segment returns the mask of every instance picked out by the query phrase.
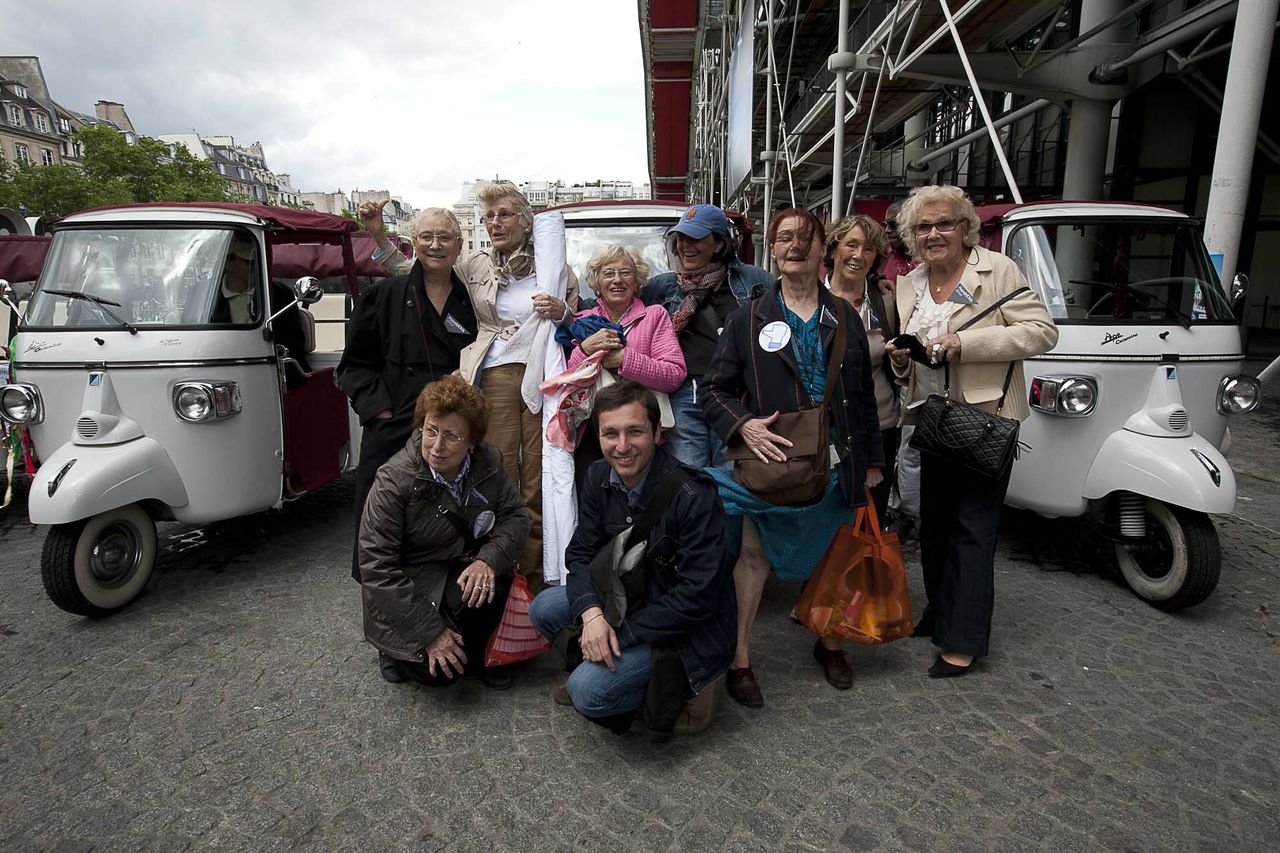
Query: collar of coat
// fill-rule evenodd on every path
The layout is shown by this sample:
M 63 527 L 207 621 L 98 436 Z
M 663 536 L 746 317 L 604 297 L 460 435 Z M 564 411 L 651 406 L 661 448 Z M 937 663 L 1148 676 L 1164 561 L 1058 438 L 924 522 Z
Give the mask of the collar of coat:
M 656 445 L 653 458 L 644 476 L 638 503 L 635 509 L 642 510 L 649 504 L 667 472 L 676 466 L 678 462 L 665 445 Z M 601 479 L 600 487 L 606 492 L 614 488 L 611 484 L 611 477 L 613 470 L 610 466 L 610 472 Z M 625 499 L 625 492 L 617 490 L 617 494 Z
M 625 328 L 643 317 L 647 309 L 646 305 L 641 301 L 638 292 L 617 324 Z M 578 313 L 578 317 L 590 315 L 598 316 L 610 322 L 615 322 L 610 319 L 607 309 L 602 300 L 598 300 L 594 307 Z
M 490 476 L 502 467 L 500 451 L 489 445 L 480 442 L 469 452 L 469 468 L 464 477 L 464 493 Z M 445 488 L 436 481 L 430 467 L 423 457 L 421 451 L 422 428 L 414 429 L 406 443 L 405 450 L 411 462 L 415 483 L 424 483 Z

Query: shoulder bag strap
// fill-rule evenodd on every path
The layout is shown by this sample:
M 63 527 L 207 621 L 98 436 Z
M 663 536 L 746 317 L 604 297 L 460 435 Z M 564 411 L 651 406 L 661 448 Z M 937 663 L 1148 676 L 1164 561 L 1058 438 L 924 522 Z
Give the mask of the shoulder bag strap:
M 981 319 L 1015 297 L 1032 289 L 1028 286 L 1024 286 L 1008 294 L 969 320 L 956 330 L 956 332 L 962 331 L 968 328 Z
M 848 318 L 837 317 L 837 327 L 832 342 L 832 348 L 829 354 L 824 392 L 825 399 L 824 404 L 829 405 L 834 399 L 834 391 L 842 365 L 847 343 L 847 324 Z M 841 314 L 845 313 L 837 303 L 837 311 Z M 820 301 L 818 310 L 822 311 L 822 306 Z
M 998 309 L 1004 304 L 1022 293 L 1031 291 L 1030 286 L 1024 286 L 1008 294 L 962 325 L 956 332 L 962 331 L 968 328 L 988 314 Z M 1011 359 L 1002 388 L 1002 393 L 998 401 L 996 409 L 997 414 L 1001 412 L 1010 385 L 1016 362 Z M 944 395 L 949 398 L 949 363 L 944 361 Z
M 667 509 L 678 491 L 683 485 L 694 477 L 693 473 L 681 466 L 677 466 L 665 475 L 649 504 L 633 527 L 627 539 L 628 547 L 632 544 L 647 540 L 652 528 Z

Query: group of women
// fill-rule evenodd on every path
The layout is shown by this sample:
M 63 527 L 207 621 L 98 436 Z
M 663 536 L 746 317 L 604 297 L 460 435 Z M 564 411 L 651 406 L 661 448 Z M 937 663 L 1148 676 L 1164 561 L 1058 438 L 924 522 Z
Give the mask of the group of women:
M 889 246 L 879 222 L 861 214 L 826 226 L 807 210 L 775 212 L 765 238 L 779 276 L 738 261 L 723 210 L 694 204 L 668 234 L 672 271 L 653 277 L 635 249 L 611 245 L 589 261 L 584 278 L 597 298 L 594 306 L 578 312 L 576 282 L 563 293 L 545 293 L 534 276 L 531 210 L 514 185 L 497 183 L 476 192 L 493 247 L 461 259 L 461 228 L 448 210 L 425 210 L 414 223 L 414 260 L 401 258 L 382 232 L 377 206 L 365 205 L 360 215 L 380 246 L 379 258 L 396 275 L 357 300 L 339 378 L 364 426 L 357 499 L 363 508 L 353 571 L 364 587 L 366 637 L 380 650 L 383 677 L 437 683 L 454 679 L 494 624 L 517 565 L 535 590 L 541 583 L 540 491 L 543 421 L 521 394 L 530 359 L 520 346 L 519 325 L 540 319 L 560 326 L 570 373 L 585 366 L 645 385 L 662 399 L 666 442 L 680 463 L 710 470 L 730 520 L 738 610 L 737 652 L 725 679 L 729 695 L 747 707 L 761 707 L 764 696 L 751 665 L 750 636 L 768 573 L 805 578 L 852 509 L 871 499 L 885 510 L 900 431 L 928 395 L 942 389 L 936 365 L 949 364 L 949 394 L 993 411 L 1009 366 L 1019 387 L 1021 360 L 1053 347 L 1057 330 L 1034 292 L 1024 291 L 961 332 L 961 325 L 1025 283 L 1011 260 L 978 246 L 978 220 L 969 199 L 955 187 L 919 187 L 896 216 L 896 229 L 920 265 L 890 282 L 875 273 Z M 915 634 L 932 638 L 940 653 L 928 673 L 936 678 L 966 674 L 988 650 L 1000 508 L 1009 478 L 988 481 L 929 456 L 922 466 L 921 553 L 928 602 Z M 838 641 L 821 637 L 812 651 L 828 682 L 848 689 L 853 675 Z M 918 336 L 933 364 L 921 364 L 891 343 L 901 333 Z M 584 425 L 572 439 L 582 459 L 595 453 Z M 810 465 L 810 479 L 775 490 L 798 466 Z M 1026 402 L 1013 393 L 1003 413 L 1025 418 Z M 506 672 L 484 670 L 487 684 L 509 684 Z

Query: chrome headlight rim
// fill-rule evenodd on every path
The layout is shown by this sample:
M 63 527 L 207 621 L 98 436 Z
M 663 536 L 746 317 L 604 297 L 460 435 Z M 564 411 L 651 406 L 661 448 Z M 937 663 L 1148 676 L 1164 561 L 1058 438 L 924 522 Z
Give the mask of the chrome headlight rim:
M 1031 391 L 1029 395 L 1029 405 L 1032 410 L 1055 416 L 1070 418 L 1081 418 L 1090 416 L 1096 409 L 1099 395 L 1097 377 L 1075 374 L 1034 375 L 1031 384 Z M 1084 405 L 1070 403 L 1074 394 L 1088 398 Z
M 44 418 L 43 401 L 37 386 L 26 383 L 10 383 L 0 387 L 0 418 L 4 423 L 16 426 L 28 426 L 42 423 Z M 14 414 L 11 410 L 10 398 L 16 396 L 28 410 L 24 415 Z
M 171 399 L 175 415 L 185 423 L 207 423 L 233 417 L 242 410 L 242 401 L 238 383 L 231 381 L 190 380 L 175 383 L 172 390 Z
M 1246 374 L 1231 374 L 1223 377 L 1220 382 L 1216 399 L 1216 408 L 1219 414 L 1226 415 L 1246 414 L 1256 409 L 1260 403 L 1261 391 L 1261 384 L 1256 377 Z M 1235 402 L 1238 398 L 1232 395 L 1241 388 L 1248 389 L 1246 396 L 1251 399 L 1242 404 Z

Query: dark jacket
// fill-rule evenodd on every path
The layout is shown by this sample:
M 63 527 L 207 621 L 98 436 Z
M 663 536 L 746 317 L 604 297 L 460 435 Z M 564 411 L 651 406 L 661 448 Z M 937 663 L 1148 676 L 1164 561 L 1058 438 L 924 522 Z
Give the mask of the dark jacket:
M 708 393 L 700 399 L 710 425 L 729 446 L 742 441 L 738 432 L 746 420 L 773 414 L 795 412 L 810 407 L 807 395 L 803 389 L 792 345 L 770 354 L 759 347 L 756 338 L 764 325 L 785 319 L 777 295 L 780 282 L 774 281 L 758 299 L 729 315 L 710 368 L 703 380 Z M 864 505 L 866 468 L 885 466 L 879 427 L 869 349 L 865 331 L 852 306 L 819 285 L 819 327 L 825 355 L 829 355 L 837 323 L 845 323 L 847 343 L 836 388 L 827 390 L 834 438 L 841 460 L 836 470 L 846 505 L 853 507 Z
M 421 430 L 414 430 L 405 447 L 380 468 L 364 508 L 358 540 L 365 636 L 378 650 L 401 660 L 424 662 L 426 647 L 447 627 L 439 611 L 448 572 L 469 556 L 466 543 L 444 512 L 459 512 L 469 526 L 485 508 L 494 512 L 497 519 L 490 534 L 478 544 L 474 557 L 487 562 L 498 575 L 510 574 L 527 538 L 530 525 L 527 509 L 503 468 L 500 451 L 486 444 L 473 448 L 460 506 L 446 488 L 435 481 L 421 454 Z
M 616 635 L 622 649 L 641 644 L 675 644 L 694 692 L 699 692 L 723 673 L 730 665 L 736 644 L 736 601 L 732 575 L 733 563 L 725 544 L 725 515 L 712 479 L 698 471 L 694 479 L 684 484 L 651 531 L 646 549 L 649 577 L 648 601 L 627 614 Z M 631 510 L 625 494 L 609 483 L 610 466 L 600 459 L 589 468 L 579 503 L 579 523 L 566 552 L 568 599 L 576 621 L 587 607 L 604 606 L 593 586 L 589 565 L 601 548 L 617 533 L 634 523 L 655 493 L 666 472 L 678 464 L 665 447 L 658 446 L 642 489 L 639 509 Z
M 356 301 L 348 327 L 348 340 L 336 372 L 337 383 L 351 401 L 352 406 L 364 426 L 381 411 L 390 410 L 394 419 L 405 421 L 412 413 L 416 399 L 425 385 L 458 369 L 458 353 L 476 338 L 475 314 L 465 287 L 455 276 L 449 304 L 459 306 L 457 319 L 467 332 L 448 333 L 440 348 L 448 351 L 449 357 L 433 362 L 428 354 L 424 319 L 420 317 L 418 300 L 426 299 L 420 285 L 410 285 L 416 276 L 412 273 L 384 280 L 364 290 Z
M 746 305 L 753 297 L 753 291 L 757 286 L 764 287 L 773 281 L 773 277 L 764 269 L 743 263 L 735 258 L 729 262 L 727 279 L 731 290 L 740 305 Z M 683 295 L 679 289 L 677 273 L 672 270 L 651 277 L 640 293 L 641 301 L 647 305 L 662 305 L 669 314 L 674 314 L 683 299 Z

